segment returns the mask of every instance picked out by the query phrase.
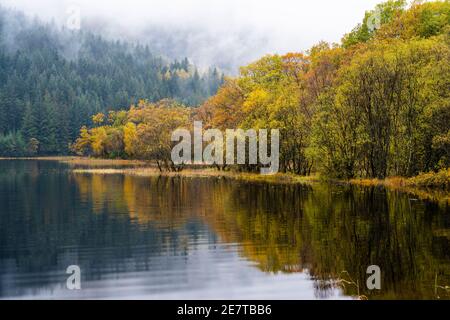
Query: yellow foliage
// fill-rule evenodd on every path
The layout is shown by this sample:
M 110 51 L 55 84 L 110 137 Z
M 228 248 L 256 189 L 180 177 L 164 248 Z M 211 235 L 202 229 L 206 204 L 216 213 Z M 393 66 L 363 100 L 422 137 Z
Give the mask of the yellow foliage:
M 137 136 L 137 128 L 135 124 L 133 123 L 127 123 L 124 127 L 124 137 L 125 151 L 127 155 L 131 157 L 135 156 L 136 152 Z
M 91 142 L 92 150 L 95 156 L 102 156 L 105 154 L 104 143 L 107 137 L 106 127 L 97 127 L 99 128 L 95 128 L 91 129 Z
M 103 124 L 103 123 L 105 119 L 105 115 L 103 113 L 99 113 L 95 115 L 92 118 L 93 123 L 97 125 L 99 125 Z

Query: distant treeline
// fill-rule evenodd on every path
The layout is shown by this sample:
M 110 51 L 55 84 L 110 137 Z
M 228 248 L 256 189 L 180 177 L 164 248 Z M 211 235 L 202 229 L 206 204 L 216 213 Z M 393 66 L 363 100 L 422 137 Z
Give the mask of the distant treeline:
M 91 124 L 90 119 L 92 114 L 123 108 L 144 99 L 151 101 L 158 101 L 165 98 L 170 98 L 189 106 L 198 105 L 210 96 L 216 93 L 218 88 L 223 82 L 223 75 L 213 68 L 206 72 L 200 72 L 186 59 L 179 61 L 168 61 L 152 54 L 148 46 L 106 40 L 99 36 L 83 31 L 75 32 L 30 19 L 17 12 L 0 8 L 0 156 L 9 156 L 65 154 L 69 151 L 68 144 L 77 138 L 80 127 Z
M 110 114 L 107 121 L 105 115 L 97 115 L 97 128 L 83 128 L 81 136 L 73 146 L 74 152 L 103 157 L 120 157 L 154 159 L 166 165 L 169 170 L 175 168 L 170 160 L 170 132 L 180 126 L 190 126 L 194 119 L 202 120 L 206 128 L 281 129 L 280 164 L 282 171 L 305 175 L 315 172 L 338 178 L 369 177 L 378 178 L 395 175 L 408 176 L 449 167 L 450 155 L 450 1 L 416 2 L 407 8 L 405 1 L 391 1 L 377 5 L 373 11 L 367 12 L 362 23 L 345 36 L 340 44 L 319 43 L 305 53 L 292 53 L 281 56 L 269 55 L 241 69 L 239 77 L 227 80 L 217 93 L 194 111 L 183 107 L 165 103 L 156 105 L 144 102 L 128 111 Z M 374 26 L 374 20 L 381 23 Z

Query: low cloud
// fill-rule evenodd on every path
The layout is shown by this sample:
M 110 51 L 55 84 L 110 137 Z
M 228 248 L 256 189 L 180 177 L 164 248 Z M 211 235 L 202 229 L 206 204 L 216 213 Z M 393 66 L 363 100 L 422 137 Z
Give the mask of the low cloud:
M 302 51 L 321 40 L 336 42 L 362 20 L 365 11 L 373 8 L 381 0 L 271 0 L 151 0 L 147 1 L 131 0 L 124 1 L 114 0 L 79 0 L 75 1 L 57 0 L 0 0 L 1 5 L 23 11 L 28 15 L 36 16 L 46 21 L 53 21 L 63 26 L 68 18 L 68 9 L 75 6 L 80 8 L 81 18 L 81 27 L 100 33 L 108 37 L 132 40 L 148 44 L 153 51 L 171 58 L 180 58 L 187 56 L 198 65 L 205 66 L 215 65 L 232 72 L 236 72 L 238 67 L 252 61 L 265 54 L 272 53 L 283 53 L 293 51 Z

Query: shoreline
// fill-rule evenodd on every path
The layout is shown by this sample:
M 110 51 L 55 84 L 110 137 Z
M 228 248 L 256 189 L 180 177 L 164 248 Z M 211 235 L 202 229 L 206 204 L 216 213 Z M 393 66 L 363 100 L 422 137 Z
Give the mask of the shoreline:
M 232 171 L 218 171 L 217 169 L 209 167 L 187 168 L 180 172 L 160 172 L 153 161 L 133 160 L 109 159 L 101 159 L 72 156 L 54 156 L 50 157 L 0 158 L 0 160 L 21 160 L 54 161 L 67 164 L 71 167 L 71 172 L 75 174 L 87 174 L 110 175 L 119 174 L 143 177 L 157 177 L 208 178 L 227 179 L 246 182 L 255 182 L 285 184 L 303 184 L 310 185 L 318 183 L 326 183 L 338 185 L 346 185 L 364 187 L 378 187 L 410 194 L 422 199 L 450 203 L 450 193 L 448 181 L 450 174 L 450 169 L 442 170 L 438 173 L 432 174 L 433 173 L 422 174 L 412 178 L 400 177 L 390 177 L 382 180 L 378 179 L 356 179 L 344 180 L 323 178 L 318 175 L 306 176 L 301 176 L 289 173 L 279 173 L 272 175 L 262 175 L 258 173 L 252 173 Z M 440 174 L 440 180 L 446 180 L 444 183 L 445 188 L 433 186 L 433 183 Z
M 428 200 L 450 205 L 450 191 L 434 188 L 416 187 L 406 184 L 407 178 L 401 178 L 402 184 L 396 184 L 392 182 L 399 179 L 389 178 L 385 180 L 365 180 L 361 179 L 345 180 L 340 180 L 324 179 L 319 176 L 309 176 L 307 177 L 290 174 L 279 173 L 274 175 L 263 175 L 256 173 L 246 173 L 230 171 L 219 171 L 213 168 L 201 169 L 186 169 L 181 172 L 161 172 L 156 168 L 147 168 L 109 168 L 71 169 L 74 174 L 116 175 L 118 174 L 139 177 L 169 177 L 191 179 L 189 178 L 224 179 L 247 183 L 261 183 L 293 185 L 311 185 L 326 184 L 367 188 L 383 188 L 387 190 L 410 194 L 413 198 L 410 200 Z
M 171 177 L 194 178 L 207 178 L 230 179 L 251 182 L 283 183 L 286 184 L 310 184 L 320 182 L 320 178 L 317 176 L 311 176 L 307 177 L 290 174 L 279 173 L 272 175 L 262 175 L 258 173 L 251 173 L 231 171 L 219 171 L 213 168 L 186 169 L 180 172 L 171 172 L 165 171 L 161 172 L 155 167 L 145 167 L 141 168 L 124 168 L 120 169 L 112 168 L 82 169 L 73 169 L 72 172 L 82 174 L 95 174 L 106 175 L 121 174 L 144 177 Z

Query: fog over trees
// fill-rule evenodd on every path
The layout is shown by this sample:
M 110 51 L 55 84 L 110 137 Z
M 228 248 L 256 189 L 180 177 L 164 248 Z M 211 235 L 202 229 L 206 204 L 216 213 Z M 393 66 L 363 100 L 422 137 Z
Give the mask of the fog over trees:
M 83 31 L 71 31 L 53 24 L 31 19 L 21 13 L 0 7 L 0 155 L 4 156 L 42 154 L 64 154 L 68 152 L 68 146 L 76 137 L 82 125 L 91 125 L 90 117 L 94 113 L 125 108 L 141 99 L 156 101 L 167 98 L 172 99 L 189 106 L 197 105 L 216 92 L 223 80 L 223 74 L 214 67 L 201 72 L 186 58 L 179 60 L 169 60 L 153 54 L 150 46 L 127 42 L 107 40 L 100 35 Z

